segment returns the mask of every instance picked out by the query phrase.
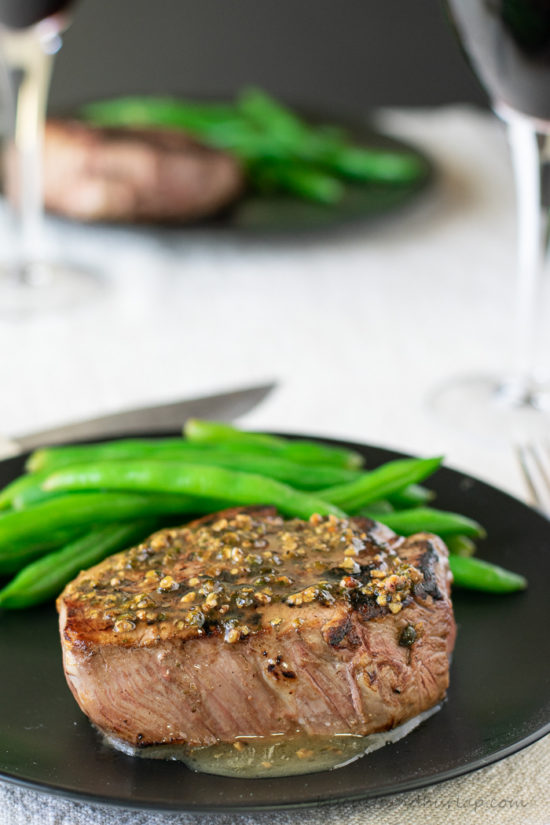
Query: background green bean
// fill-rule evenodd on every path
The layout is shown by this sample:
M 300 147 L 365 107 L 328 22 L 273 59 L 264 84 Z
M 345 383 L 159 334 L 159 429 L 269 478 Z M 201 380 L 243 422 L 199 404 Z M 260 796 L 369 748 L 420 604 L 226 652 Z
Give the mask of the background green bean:
M 247 174 L 249 185 L 258 191 L 284 191 L 319 203 L 332 204 L 341 200 L 345 190 L 343 181 L 351 181 L 365 185 L 374 183 L 394 186 L 410 183 L 425 174 L 425 163 L 414 153 L 354 145 L 342 128 L 312 125 L 258 88 L 243 91 L 234 104 L 210 103 L 163 98 L 129 97 L 91 103 L 81 108 L 83 118 L 98 126 L 134 127 L 141 126 L 183 129 L 209 145 L 233 153 L 241 162 Z
M 352 145 L 341 130 L 313 127 L 305 122 L 289 109 L 260 89 L 252 88 L 241 93 L 238 100 L 238 111 L 258 128 L 268 134 L 292 156 L 304 163 L 309 163 L 345 178 L 366 182 L 401 183 L 416 179 L 422 172 L 422 164 L 418 157 L 408 153 L 366 148 Z
M 249 168 L 254 177 L 255 187 L 265 195 L 281 189 L 303 198 L 327 205 L 336 204 L 342 199 L 344 192 L 344 186 L 337 178 L 320 169 L 313 167 L 302 162 L 276 159 L 257 161 Z

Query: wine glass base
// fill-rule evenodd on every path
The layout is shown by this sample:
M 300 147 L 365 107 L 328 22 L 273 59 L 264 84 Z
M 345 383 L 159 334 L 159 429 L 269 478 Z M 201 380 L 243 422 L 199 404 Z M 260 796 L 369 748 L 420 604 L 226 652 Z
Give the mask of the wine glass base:
M 74 306 L 84 304 L 93 299 L 102 286 L 99 278 L 90 270 L 75 265 L 35 261 L 22 265 L 0 264 L 0 316 L 4 318 L 22 318 L 66 310 Z
M 520 442 L 550 436 L 550 385 L 509 379 L 486 375 L 471 375 L 449 381 L 433 390 L 428 399 L 429 409 L 440 421 L 464 433 L 492 442 Z

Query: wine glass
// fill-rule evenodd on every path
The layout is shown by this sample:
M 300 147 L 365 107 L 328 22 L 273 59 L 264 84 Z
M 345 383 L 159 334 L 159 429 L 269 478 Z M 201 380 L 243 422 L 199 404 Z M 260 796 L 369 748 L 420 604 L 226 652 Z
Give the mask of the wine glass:
M 546 250 L 548 214 L 542 187 L 545 143 L 550 132 L 550 2 L 546 0 L 446 0 L 454 27 L 473 69 L 490 94 L 494 111 L 506 123 L 516 186 L 518 238 L 517 269 L 517 299 L 514 361 L 508 374 L 500 376 L 474 376 L 451 380 L 431 395 L 431 406 L 446 420 L 484 436 L 526 437 L 550 432 L 550 382 L 537 374 L 537 344 L 542 323 L 550 323 L 550 318 L 543 319 L 539 311 L 542 294 L 542 277 Z
M 5 188 L 11 207 L 11 259 L 0 262 L 0 313 L 4 315 L 22 315 L 64 307 L 89 295 L 95 288 L 97 282 L 87 270 L 63 261 L 48 249 L 44 232 L 44 212 L 42 188 L 42 151 L 48 93 L 54 58 L 62 44 L 62 35 L 69 22 L 69 8 L 72 0 L 0 0 L 0 55 L 4 71 L 2 84 L 4 108 L 10 111 L 11 139 L 7 143 L 4 168 Z

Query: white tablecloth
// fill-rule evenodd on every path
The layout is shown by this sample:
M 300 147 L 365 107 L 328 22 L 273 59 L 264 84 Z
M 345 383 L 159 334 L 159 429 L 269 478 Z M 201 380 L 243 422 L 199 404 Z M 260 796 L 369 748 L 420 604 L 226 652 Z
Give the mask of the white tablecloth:
M 152 232 L 122 228 L 89 228 L 51 220 L 48 234 L 66 253 L 101 270 L 107 285 L 97 298 L 70 312 L 17 323 L 0 319 L 0 433 L 15 434 L 119 408 L 165 400 L 275 377 L 281 389 L 245 420 L 249 426 L 332 434 L 422 453 L 445 452 L 449 461 L 520 493 L 523 489 L 510 451 L 476 442 L 437 424 L 425 406 L 428 391 L 451 374 L 501 368 L 509 351 L 514 289 L 515 230 L 512 180 L 503 130 L 493 117 L 465 108 L 456 107 L 442 110 L 385 112 L 379 119 L 385 129 L 413 141 L 432 157 L 437 167 L 436 185 L 415 204 L 397 215 L 348 232 L 270 243 L 195 232 Z M 0 223 L 0 249 L 10 244 L 5 224 Z
M 499 369 L 508 357 L 515 282 L 515 234 L 513 186 L 503 128 L 492 117 L 465 107 L 430 111 L 385 111 L 378 119 L 383 128 L 415 143 L 431 156 L 437 167 L 436 184 L 417 203 L 393 217 L 344 232 L 274 243 L 198 232 L 155 232 L 122 228 L 86 228 L 51 220 L 49 238 L 61 244 L 65 252 L 102 270 L 106 287 L 95 300 L 68 313 L 21 321 L 0 320 L 0 432 L 12 435 L 110 411 L 276 378 L 280 389 L 242 421 L 251 427 L 339 436 L 423 454 L 445 453 L 449 464 L 467 470 L 521 496 L 525 493 L 511 446 L 474 440 L 437 423 L 425 405 L 429 390 L 454 373 Z M 502 812 L 499 821 L 543 824 L 544 799 L 523 814 Z M 81 822 L 50 807 L 51 822 Z M 0 244 L 10 244 L 5 225 L 0 223 Z M 548 777 L 548 742 L 545 759 L 536 757 Z M 397 822 L 386 808 L 386 822 Z

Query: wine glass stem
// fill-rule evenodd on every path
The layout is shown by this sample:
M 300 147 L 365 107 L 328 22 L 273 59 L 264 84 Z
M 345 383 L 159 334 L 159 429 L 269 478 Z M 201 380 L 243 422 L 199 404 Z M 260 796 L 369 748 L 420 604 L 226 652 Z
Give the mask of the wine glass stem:
M 53 57 L 44 53 L 38 48 L 35 61 L 29 68 L 19 88 L 16 121 L 15 143 L 20 171 L 21 189 L 20 213 L 21 227 L 22 257 L 23 261 L 30 261 L 42 256 L 44 214 L 42 165 L 44 126 L 47 100 Z
M 538 133 L 534 124 L 529 118 L 513 113 L 505 116 L 514 171 L 517 205 L 517 265 L 518 271 L 514 366 L 516 392 L 524 397 L 520 401 L 529 403 L 535 387 L 536 354 L 541 321 L 540 317 L 542 277 L 547 243 L 546 236 L 547 222 L 544 218 L 544 206 L 542 200 L 542 172 L 544 136 Z
M 32 29 L 23 33 L 4 31 L 2 35 L 2 47 L 13 78 L 15 97 L 15 127 L 11 161 L 13 178 L 10 188 L 10 196 L 18 224 L 16 235 L 19 239 L 18 260 L 18 276 L 25 281 L 43 278 L 45 270 L 39 266 L 44 256 L 43 241 L 44 216 L 42 163 L 44 130 L 48 95 L 54 57 L 36 29 Z

